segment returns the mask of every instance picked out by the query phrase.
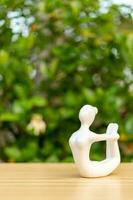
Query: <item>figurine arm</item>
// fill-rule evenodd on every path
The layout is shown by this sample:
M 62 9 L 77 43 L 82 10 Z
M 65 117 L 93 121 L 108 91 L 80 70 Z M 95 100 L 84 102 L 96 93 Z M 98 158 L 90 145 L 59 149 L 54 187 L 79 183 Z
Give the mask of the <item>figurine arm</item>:
M 94 135 L 94 140 L 97 142 L 98 141 L 113 140 L 118 140 L 119 138 L 119 134 L 117 133 L 118 129 L 118 124 L 114 123 L 110 123 L 107 128 L 106 132 L 107 133 L 101 134 L 92 133 L 94 134 L 93 137 Z
M 113 135 L 105 134 L 95 134 L 92 138 L 93 140 L 93 137 L 95 142 L 109 140 L 115 140 L 119 139 L 119 135 L 117 134 L 111 134 Z

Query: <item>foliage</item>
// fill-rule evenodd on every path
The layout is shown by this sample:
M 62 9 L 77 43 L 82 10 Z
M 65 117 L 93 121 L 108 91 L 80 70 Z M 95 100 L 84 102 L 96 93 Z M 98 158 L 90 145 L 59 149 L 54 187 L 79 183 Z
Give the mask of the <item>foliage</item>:
M 66 161 L 72 161 L 71 153 L 68 144 L 68 139 L 73 132 L 79 128 L 78 113 L 81 106 L 85 104 L 89 104 L 96 105 L 99 109 L 99 113 L 92 128 L 97 132 L 105 132 L 109 122 L 117 122 L 119 125 L 119 131 L 121 135 L 121 141 L 120 143 L 123 161 L 131 161 L 133 157 L 132 151 L 133 147 L 132 143 L 133 137 L 133 58 L 132 54 L 133 50 L 133 26 L 131 12 L 131 8 L 124 6 L 111 5 L 104 9 L 102 1 L 80 0 L 63 1 L 57 0 L 52 1 L 46 0 L 17 0 L 13 1 L 7 0 L 1 0 L 0 7 L 0 155 L 1 161 L 18 162 L 34 162 L 43 161 L 47 162 Z M 104 146 L 98 143 L 94 146 L 93 159 L 100 159 L 103 155 Z M 42 130 L 35 132 L 27 128 L 29 124 L 33 129 L 42 124 Z M 33 126 L 30 123 L 34 121 Z

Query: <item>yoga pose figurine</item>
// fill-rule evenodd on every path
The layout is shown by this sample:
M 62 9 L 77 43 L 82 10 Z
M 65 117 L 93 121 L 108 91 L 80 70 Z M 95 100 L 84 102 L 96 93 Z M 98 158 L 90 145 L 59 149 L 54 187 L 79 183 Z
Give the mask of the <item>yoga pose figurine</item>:
M 90 105 L 86 105 L 81 108 L 81 109 L 79 113 L 79 118 L 81 123 L 81 127 L 77 131 L 73 133 L 69 140 L 69 144 L 71 148 L 75 163 L 78 169 L 81 176 L 86 177 L 97 177 L 106 176 L 111 173 L 112 173 L 113 170 L 117 168 L 120 163 L 120 155 L 118 143 L 119 136 L 117 132 L 119 126 L 115 123 L 110 123 L 107 128 L 107 130 L 105 134 L 97 134 L 93 132 L 89 129 L 91 125 L 95 118 L 96 113 L 97 114 L 98 110 L 97 108 Z M 101 161 L 94 161 L 90 160 L 89 156 L 91 145 L 95 142 L 101 141 L 105 141 L 106 139 L 106 159 L 105 159 Z

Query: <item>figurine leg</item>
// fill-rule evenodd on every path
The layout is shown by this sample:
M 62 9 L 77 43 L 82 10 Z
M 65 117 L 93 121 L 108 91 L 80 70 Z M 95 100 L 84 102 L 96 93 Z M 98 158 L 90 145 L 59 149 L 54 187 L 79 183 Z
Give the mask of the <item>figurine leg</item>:
M 120 158 L 120 154 L 118 144 L 118 140 L 108 141 L 107 139 L 106 144 L 106 158 L 113 158 L 117 157 L 115 158 Z M 118 127 L 118 125 L 114 123 L 110 123 L 107 128 L 107 133 L 105 134 L 108 134 L 117 133 Z
M 112 141 L 107 141 L 106 144 L 106 156 L 107 160 L 109 158 L 116 158 L 114 157 L 119 158 L 120 156 L 120 154 L 118 145 L 118 141 L 116 140 Z

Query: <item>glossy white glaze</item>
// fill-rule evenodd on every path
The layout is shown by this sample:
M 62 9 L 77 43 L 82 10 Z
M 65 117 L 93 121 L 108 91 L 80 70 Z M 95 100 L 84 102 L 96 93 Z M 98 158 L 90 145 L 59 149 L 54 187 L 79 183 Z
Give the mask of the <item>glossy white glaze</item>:
M 118 143 L 119 136 L 117 132 L 119 126 L 115 123 L 110 123 L 107 128 L 107 130 L 105 134 L 97 134 L 91 131 L 90 127 L 93 122 L 98 111 L 98 109 L 97 108 L 90 105 L 84 105 L 80 110 L 79 114 L 79 118 L 81 123 L 81 127 L 77 131 L 73 133 L 69 140 L 69 144 L 72 151 L 73 156 L 74 160 L 79 172 L 82 177 L 97 177 L 106 176 L 116 169 L 120 163 L 120 155 Z M 102 161 L 91 161 L 89 157 L 91 146 L 94 142 L 98 142 L 100 141 L 106 141 L 106 157 L 107 158 Z

